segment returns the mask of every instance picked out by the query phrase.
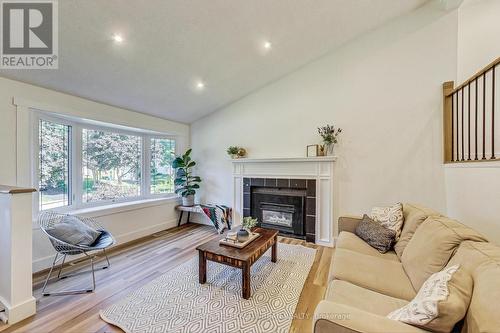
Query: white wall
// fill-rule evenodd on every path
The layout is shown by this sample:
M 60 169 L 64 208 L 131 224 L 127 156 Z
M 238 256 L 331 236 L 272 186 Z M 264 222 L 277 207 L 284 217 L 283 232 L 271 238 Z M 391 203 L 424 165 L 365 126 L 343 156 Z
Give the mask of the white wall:
M 335 218 L 341 214 L 366 212 L 373 206 L 399 201 L 418 202 L 444 212 L 446 208 L 444 176 L 442 165 L 442 83 L 455 76 L 456 69 L 457 11 L 448 13 L 428 5 L 377 30 L 341 48 L 223 109 L 192 124 L 191 141 L 195 157 L 199 162 L 199 172 L 204 180 L 201 196 L 202 201 L 231 204 L 231 163 L 224 151 L 230 144 L 246 147 L 250 157 L 303 157 L 306 145 L 320 142 L 315 128 L 328 123 L 343 127 L 342 140 L 337 152 L 339 159 L 336 166 L 336 193 L 339 193 Z
M 180 150 L 184 149 L 189 143 L 189 126 L 184 124 L 170 121 L 95 102 L 16 81 L 0 78 L 0 155 L 2 159 L 0 166 L 0 184 L 13 185 L 26 185 L 20 184 L 21 175 L 17 175 L 16 154 L 22 154 L 27 152 L 16 152 L 16 107 L 12 104 L 13 98 L 33 101 L 36 105 L 49 105 L 60 112 L 65 114 L 99 121 L 172 134 L 177 136 Z M 178 200 L 164 200 L 164 201 L 129 207 L 125 210 L 117 209 L 86 214 L 93 216 L 97 216 L 99 220 L 117 239 L 119 243 L 141 237 L 175 225 L 177 216 L 173 208 Z M 35 271 L 49 266 L 53 252 L 49 242 L 39 229 L 35 227 L 33 239 L 33 266 Z
M 480 163 L 446 167 L 446 186 L 448 214 L 472 226 L 481 232 L 493 242 L 500 244 L 500 183 L 500 163 L 496 162 Z M 498 42 L 500 34 L 500 0 L 468 0 L 458 9 L 458 22 L 457 69 L 456 84 L 460 84 L 489 63 L 500 56 L 500 43 Z

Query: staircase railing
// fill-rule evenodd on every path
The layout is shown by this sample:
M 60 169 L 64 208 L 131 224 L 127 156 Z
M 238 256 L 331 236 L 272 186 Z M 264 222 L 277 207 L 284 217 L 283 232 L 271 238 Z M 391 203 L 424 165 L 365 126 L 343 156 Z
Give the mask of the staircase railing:
M 500 57 L 482 69 L 455 89 L 454 82 L 450 81 L 443 83 L 444 163 L 491 161 L 499 160 L 500 152 L 495 150 L 500 144 L 499 137 L 495 137 L 495 131 L 499 125 L 495 118 L 498 89 L 496 82 L 497 67 L 500 63 Z

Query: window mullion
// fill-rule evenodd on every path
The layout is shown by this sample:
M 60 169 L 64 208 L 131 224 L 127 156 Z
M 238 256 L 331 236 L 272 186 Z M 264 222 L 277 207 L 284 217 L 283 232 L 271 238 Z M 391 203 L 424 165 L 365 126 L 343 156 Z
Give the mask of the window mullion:
M 142 138 L 143 139 L 142 150 L 142 162 L 143 178 L 141 183 L 142 187 L 141 193 L 143 193 L 143 196 L 151 196 L 151 162 L 150 164 L 151 158 L 151 138 L 145 134 Z
M 73 140 L 73 150 L 71 164 L 72 162 L 72 175 L 73 187 L 72 185 L 73 193 L 73 206 L 78 207 L 82 206 L 82 190 L 83 186 L 82 167 L 82 128 L 78 125 L 74 125 L 72 138 Z

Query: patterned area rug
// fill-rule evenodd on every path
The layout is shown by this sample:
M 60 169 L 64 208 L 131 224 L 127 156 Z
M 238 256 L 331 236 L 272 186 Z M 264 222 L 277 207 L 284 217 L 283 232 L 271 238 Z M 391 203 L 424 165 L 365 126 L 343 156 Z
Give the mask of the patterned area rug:
M 198 258 L 196 257 L 154 280 L 131 294 L 121 301 L 100 312 L 101 319 L 119 327 L 128 333 L 148 332 L 288 332 L 299 297 L 314 260 L 316 250 L 301 246 L 278 243 L 278 260 L 275 264 L 270 261 L 271 250 L 267 251 L 251 268 L 251 298 L 246 300 L 241 297 L 241 270 L 208 261 L 207 283 L 202 285 L 198 281 Z

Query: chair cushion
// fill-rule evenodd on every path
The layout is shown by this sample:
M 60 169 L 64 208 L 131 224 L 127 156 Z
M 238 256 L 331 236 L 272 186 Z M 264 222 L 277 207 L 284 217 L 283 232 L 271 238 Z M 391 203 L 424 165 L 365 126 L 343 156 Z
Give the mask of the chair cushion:
M 433 216 L 426 219 L 418 228 L 406 247 L 401 258 L 404 270 L 410 279 L 415 290 L 419 290 L 424 282 L 433 274 L 442 270 L 447 264 L 461 242 L 466 240 L 481 241 L 487 241 L 484 237 L 474 230 L 454 220 L 444 217 Z
M 110 233 L 106 231 L 103 230 L 94 243 L 92 243 L 89 247 L 97 249 L 103 249 L 113 245 L 114 241 L 114 240 Z
M 408 301 L 388 296 L 353 284 L 346 281 L 338 280 L 333 280 L 329 285 L 325 299 L 331 301 L 358 308 L 365 311 L 383 316 L 387 316 L 387 314 L 408 304 Z
M 430 216 L 439 216 L 440 214 L 433 210 L 415 205 L 406 203 L 402 205 L 403 207 L 404 222 L 400 237 L 396 244 L 394 245 L 394 249 L 398 257 L 401 258 L 402 255 L 405 248 L 417 229 L 425 219 Z
M 385 227 L 371 219 L 368 215 L 364 214 L 362 221 L 358 225 L 355 230 L 355 234 L 362 239 L 368 244 L 377 250 L 381 253 L 385 253 L 390 250 L 395 239 L 396 233 L 394 230 Z
M 413 300 L 405 306 L 390 313 L 387 318 L 400 321 L 437 332 L 451 332 L 456 323 L 464 318 L 471 299 L 473 284 L 471 275 L 457 264 L 432 275 L 425 282 Z
M 53 237 L 66 243 L 73 245 L 77 245 L 88 246 L 94 243 L 99 236 L 101 235 L 101 231 L 97 231 L 84 223 L 76 216 L 67 215 L 62 218 L 60 222 L 54 225 L 50 228 L 46 229 L 47 233 Z
M 375 257 L 394 261 L 399 262 L 399 259 L 394 251 L 389 251 L 385 253 L 381 253 L 377 250 L 369 245 L 355 234 L 350 232 L 343 231 L 339 235 L 335 245 L 337 249 L 345 249 L 349 250 L 363 254 L 370 255 Z
M 411 300 L 416 294 L 409 279 L 405 273 L 401 263 L 395 261 L 387 260 L 364 254 L 344 249 L 336 249 L 334 256 L 333 263 L 332 274 L 335 279 L 343 280 L 367 289 L 400 299 Z

